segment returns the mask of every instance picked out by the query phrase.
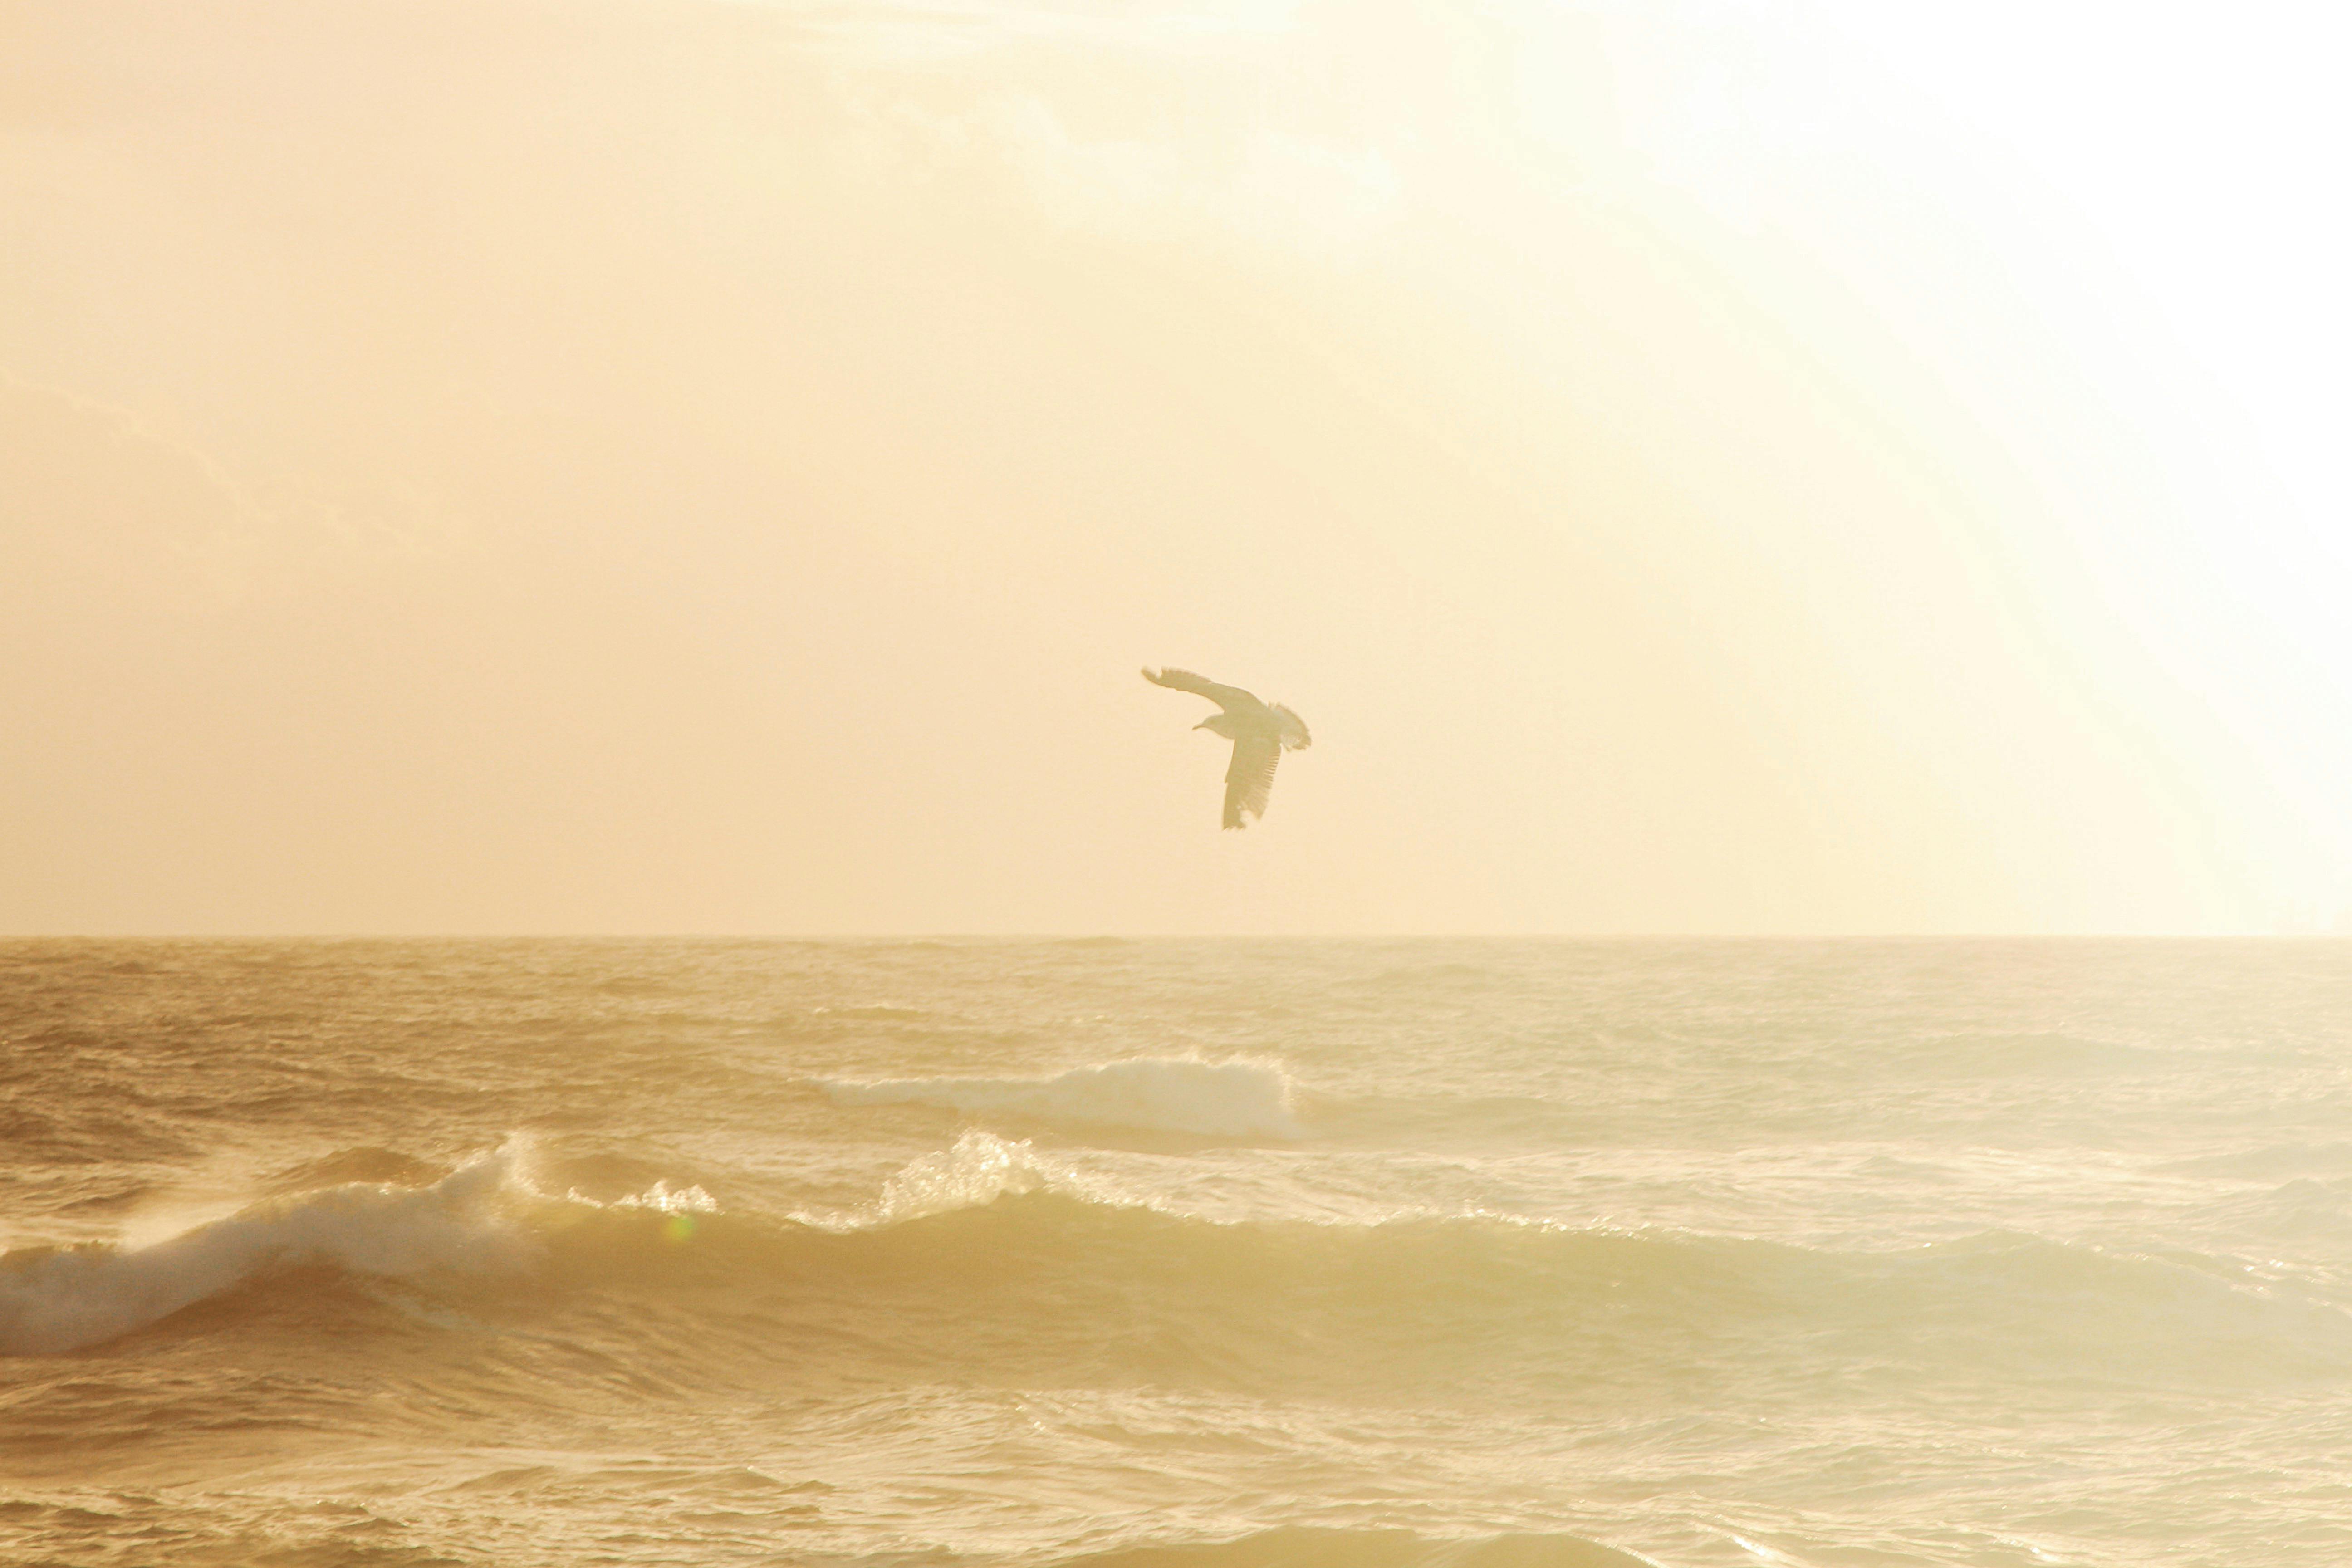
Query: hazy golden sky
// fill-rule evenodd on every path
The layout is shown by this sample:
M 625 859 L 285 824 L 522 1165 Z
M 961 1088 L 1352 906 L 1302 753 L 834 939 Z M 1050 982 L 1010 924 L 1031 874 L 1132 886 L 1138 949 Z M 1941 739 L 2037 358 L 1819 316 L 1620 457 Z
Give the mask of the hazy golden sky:
M 2352 901 L 2352 547 L 2347 534 L 2342 26 L 2315 7 L 2173 16 L 2133 5 L 1642 3 L 770 5 L 696 0 L 12 0 L 0 25 L 0 931 L 2257 931 L 2329 923 Z M 1296 706 L 1315 730 L 1254 830 L 1217 830 L 1223 746 L 1188 729 L 1205 706 L 1139 679 L 1142 663 L 1183 665 Z

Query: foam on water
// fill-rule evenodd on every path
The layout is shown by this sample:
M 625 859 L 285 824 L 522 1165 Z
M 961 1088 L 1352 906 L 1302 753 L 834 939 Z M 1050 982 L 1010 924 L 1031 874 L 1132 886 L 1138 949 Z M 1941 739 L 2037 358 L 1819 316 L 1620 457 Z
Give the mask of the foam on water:
M 879 1080 L 824 1080 L 824 1087 L 838 1104 L 858 1106 L 911 1104 L 936 1107 L 971 1115 L 1002 1114 L 1051 1121 L 1103 1124 L 1211 1136 L 1298 1140 L 1307 1134 L 1294 1114 L 1294 1084 L 1277 1065 L 1241 1058 L 1215 1062 L 1179 1058 L 1129 1059 L 1073 1068 L 1048 1078 L 935 1078 Z
M 1089 1203 L 1113 1207 L 1147 1206 L 1098 1178 L 1087 1175 L 1070 1162 L 1045 1155 L 1028 1140 L 1008 1140 L 975 1128 L 964 1131 L 950 1148 L 916 1157 L 887 1179 L 874 1201 L 842 1212 L 794 1210 L 793 1220 L 820 1230 L 842 1232 L 876 1229 L 925 1217 L 987 1205 L 1004 1197 L 1050 1190 Z

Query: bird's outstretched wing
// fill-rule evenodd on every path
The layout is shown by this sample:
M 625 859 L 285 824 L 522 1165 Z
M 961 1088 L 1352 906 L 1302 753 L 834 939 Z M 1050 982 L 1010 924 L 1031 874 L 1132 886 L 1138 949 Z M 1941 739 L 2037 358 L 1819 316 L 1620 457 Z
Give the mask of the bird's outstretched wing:
M 1140 671 L 1146 679 L 1157 685 L 1198 694 L 1216 702 L 1222 709 L 1249 708 L 1258 704 L 1254 695 L 1239 689 L 1213 682 L 1190 671 L 1173 668 L 1165 668 L 1156 672 L 1147 667 Z
M 1223 821 L 1223 828 L 1235 829 L 1244 827 L 1244 814 L 1261 819 L 1265 810 L 1282 747 L 1273 739 L 1248 737 L 1236 742 L 1227 773 Z
M 1281 729 L 1280 741 L 1282 748 L 1286 750 L 1306 749 L 1311 745 L 1311 737 L 1305 723 L 1295 711 L 1283 705 L 1277 703 L 1269 705 L 1272 712 L 1278 716 Z

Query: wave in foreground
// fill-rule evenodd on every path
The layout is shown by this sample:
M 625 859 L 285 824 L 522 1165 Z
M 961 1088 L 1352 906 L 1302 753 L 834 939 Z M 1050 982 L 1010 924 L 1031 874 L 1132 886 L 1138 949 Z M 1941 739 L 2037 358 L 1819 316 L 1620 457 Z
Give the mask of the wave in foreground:
M 722 1210 L 697 1187 L 656 1186 L 612 1204 L 539 1190 L 518 1152 L 501 1149 L 428 1184 L 350 1183 L 273 1199 L 146 1247 L 20 1250 L 0 1258 L 0 1353 L 45 1354 L 100 1346 L 211 1300 L 201 1331 L 302 1331 L 323 1306 L 348 1332 L 400 1311 L 366 1287 L 373 1280 L 537 1332 L 588 1337 L 614 1358 L 670 1357 L 735 1384 L 813 1376 L 993 1378 L 1343 1392 L 1423 1384 L 1508 1402 L 1572 1388 L 1593 1396 L 1705 1378 L 1765 1376 L 1792 1335 L 1816 1345 L 1821 1377 L 1863 1363 L 1939 1381 L 2009 1373 L 2227 1387 L 2267 1379 L 2352 1381 L 2352 1315 L 2212 1258 L 2136 1257 L 2024 1236 L 1994 1235 L 1893 1254 L 1838 1253 L 1706 1235 L 1575 1228 L 1490 1215 L 1398 1215 L 1372 1225 L 1278 1220 L 1214 1223 L 1093 1189 L 1024 1145 L 971 1131 L 955 1148 L 911 1164 L 866 1211 L 831 1222 Z M 361 1288 L 321 1291 L 320 1269 Z
M 1212 1062 L 1192 1058 L 1139 1058 L 1078 1068 L 1047 1078 L 940 1078 L 882 1080 L 825 1080 L 823 1086 L 836 1103 L 854 1106 L 922 1105 L 973 1115 L 1001 1114 L 1045 1121 L 1101 1124 L 1215 1137 L 1301 1139 L 1307 1132 L 1295 1117 L 1295 1084 L 1278 1066 L 1243 1059 Z
M 551 1199 L 529 1180 L 526 1152 L 511 1142 L 425 1184 L 355 1181 L 277 1196 L 145 1246 L 19 1248 L 0 1255 L 0 1354 L 56 1353 L 107 1342 L 256 1279 L 320 1266 L 354 1276 L 421 1279 L 442 1277 L 486 1281 L 528 1276 L 541 1261 L 563 1211 L 637 1210 L 672 1215 L 708 1212 L 716 1206 L 698 1188 L 673 1192 L 665 1183 L 608 1206 L 572 1194 Z M 318 1166 L 330 1172 L 344 1161 L 331 1157 Z

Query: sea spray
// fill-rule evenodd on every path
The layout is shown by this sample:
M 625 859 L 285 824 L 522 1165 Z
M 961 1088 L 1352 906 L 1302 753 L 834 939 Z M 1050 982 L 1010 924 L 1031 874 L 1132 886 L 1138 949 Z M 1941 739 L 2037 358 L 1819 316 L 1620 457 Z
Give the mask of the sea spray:
M 102 1343 L 256 1279 L 298 1268 L 326 1267 L 362 1276 L 412 1279 L 437 1273 L 477 1278 L 518 1275 L 538 1261 L 556 1215 L 643 1209 L 668 1217 L 712 1213 L 718 1205 L 699 1186 L 673 1187 L 667 1181 L 604 1205 L 572 1192 L 558 1198 L 541 1191 L 530 1175 L 530 1141 L 519 1137 L 471 1158 L 442 1178 L 425 1185 L 353 1182 L 272 1197 L 152 1239 L 60 1248 L 25 1248 L 0 1255 L 0 1355 L 56 1353 Z
M 321 1262 L 362 1274 L 404 1276 L 436 1268 L 476 1272 L 513 1267 L 530 1242 L 499 1211 L 499 1196 L 519 1184 L 517 1152 L 505 1148 L 476 1158 L 434 1184 L 420 1188 L 355 1183 L 266 1202 L 156 1241 L 126 1248 L 90 1247 L 0 1256 L 0 1353 L 58 1352 L 108 1341 L 265 1273 Z

